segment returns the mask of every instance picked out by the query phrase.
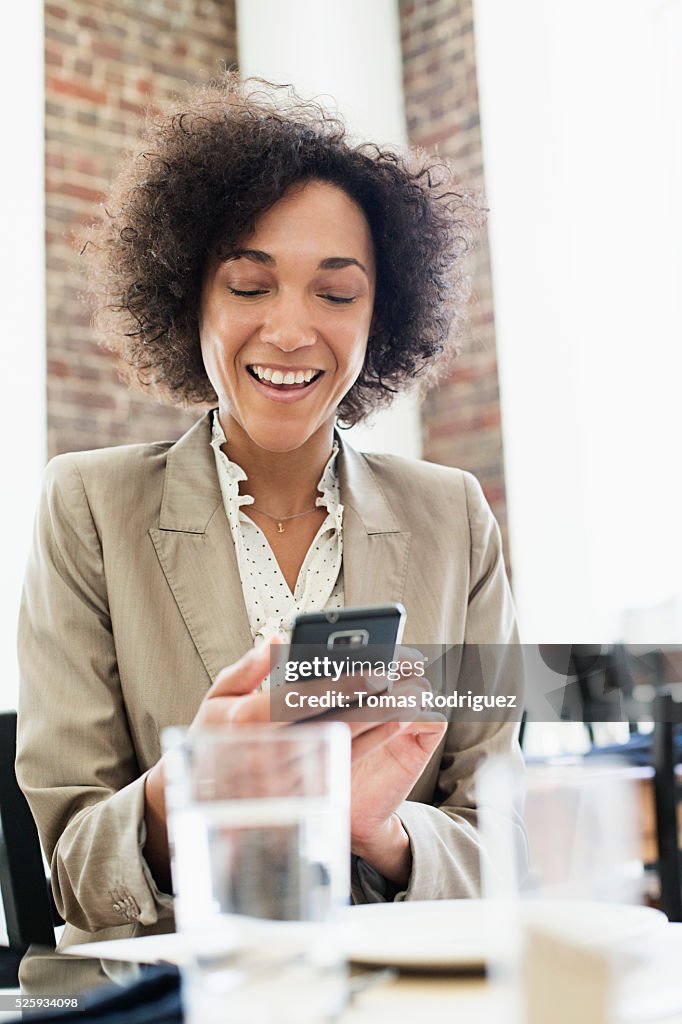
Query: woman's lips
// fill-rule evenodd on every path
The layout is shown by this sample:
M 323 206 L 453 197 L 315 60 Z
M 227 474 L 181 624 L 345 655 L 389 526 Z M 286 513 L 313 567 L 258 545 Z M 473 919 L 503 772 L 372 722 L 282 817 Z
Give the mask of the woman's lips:
M 259 380 L 276 385 L 309 384 L 321 372 L 319 368 L 302 367 L 296 368 L 288 366 L 253 364 L 248 364 L 247 369 L 250 374 Z
M 324 375 L 324 371 L 320 371 L 316 377 L 308 383 L 291 384 L 287 385 L 283 384 L 275 385 L 259 379 L 247 369 L 247 375 L 252 384 L 262 395 L 275 402 L 290 403 L 304 399 L 317 385 Z

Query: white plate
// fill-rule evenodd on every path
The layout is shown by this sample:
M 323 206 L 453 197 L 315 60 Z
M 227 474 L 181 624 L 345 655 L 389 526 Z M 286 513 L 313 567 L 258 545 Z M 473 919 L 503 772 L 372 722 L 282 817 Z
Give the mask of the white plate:
M 499 939 L 511 925 L 509 906 L 496 905 L 479 900 L 442 900 L 360 905 L 348 908 L 344 913 L 343 940 L 344 951 L 349 960 L 360 963 L 420 969 L 480 969 L 485 965 L 493 938 Z M 610 949 L 634 940 L 667 923 L 666 917 L 660 912 L 647 907 L 628 905 L 548 901 L 522 905 L 522 921 L 549 929 L 571 940 L 593 948 Z

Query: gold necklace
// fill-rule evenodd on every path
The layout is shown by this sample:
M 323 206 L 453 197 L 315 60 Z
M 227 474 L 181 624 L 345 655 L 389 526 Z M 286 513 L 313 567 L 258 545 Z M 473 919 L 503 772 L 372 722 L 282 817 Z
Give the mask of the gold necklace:
M 281 534 L 285 532 L 284 528 L 282 524 L 287 521 L 308 515 L 314 512 L 318 511 L 319 505 L 313 508 L 302 512 L 286 516 L 275 516 L 251 505 L 249 509 L 265 516 L 277 523 L 278 531 Z

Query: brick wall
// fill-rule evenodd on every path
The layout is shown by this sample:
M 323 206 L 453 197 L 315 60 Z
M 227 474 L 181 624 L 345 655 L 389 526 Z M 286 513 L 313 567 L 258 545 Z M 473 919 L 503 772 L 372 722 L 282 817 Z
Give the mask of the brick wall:
M 231 65 L 237 59 L 234 0 L 60 0 L 45 4 L 46 115 L 46 201 L 48 436 L 49 454 L 104 445 L 176 437 L 197 417 L 159 404 L 130 390 L 118 380 L 113 357 L 94 345 L 90 312 L 79 297 L 84 285 L 81 263 L 72 232 L 97 215 L 97 206 L 124 150 L 135 140 L 144 108 L 219 70 L 220 61 Z
M 405 100 L 410 143 L 435 151 L 451 159 L 458 173 L 468 185 L 484 188 L 474 43 L 474 30 L 471 0 L 400 0 Z M 427 397 L 422 412 L 425 457 L 433 461 L 470 470 L 478 477 L 501 527 L 506 545 L 506 510 L 491 281 L 487 239 L 485 235 L 470 261 L 474 294 L 470 324 L 463 351 L 448 379 Z

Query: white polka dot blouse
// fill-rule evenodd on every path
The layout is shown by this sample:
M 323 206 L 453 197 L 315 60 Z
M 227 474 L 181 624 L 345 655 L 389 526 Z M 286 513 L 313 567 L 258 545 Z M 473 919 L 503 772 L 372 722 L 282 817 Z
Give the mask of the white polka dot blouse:
M 234 544 L 247 613 L 252 635 L 256 643 L 266 641 L 277 634 L 287 639 L 296 613 L 341 608 L 344 603 L 342 555 L 343 545 L 343 512 L 335 463 L 339 449 L 337 440 L 318 484 L 319 495 L 315 505 L 327 508 L 327 514 L 307 552 L 292 594 L 269 544 L 261 529 L 241 510 L 241 506 L 253 503 L 253 496 L 239 493 L 239 484 L 248 479 L 244 470 L 228 458 L 221 448 L 226 440 L 216 409 L 213 414 L 211 444 L 214 452 L 223 501 Z

